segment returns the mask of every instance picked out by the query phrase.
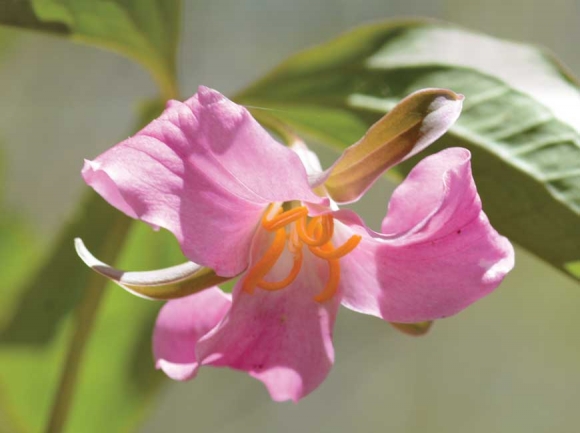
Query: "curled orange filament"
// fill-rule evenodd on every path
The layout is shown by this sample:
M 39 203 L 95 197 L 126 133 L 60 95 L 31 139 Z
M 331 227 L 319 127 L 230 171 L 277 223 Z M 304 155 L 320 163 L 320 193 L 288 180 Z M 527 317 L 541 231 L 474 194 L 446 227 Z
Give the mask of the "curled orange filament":
M 288 286 L 295 280 L 298 275 L 301 268 L 302 262 L 302 252 L 298 251 L 294 256 L 293 266 L 288 276 L 284 279 L 280 281 L 276 282 L 268 282 L 261 279 L 257 282 L 257 286 L 263 289 L 271 291 L 276 291 L 284 288 Z
M 334 233 L 334 220 L 331 214 L 316 216 L 307 221 L 308 210 L 305 206 L 295 207 L 285 212 L 279 204 L 271 204 L 265 212 L 261 222 L 265 230 L 275 233 L 272 243 L 259 261 L 251 267 L 242 283 L 242 290 L 252 294 L 256 286 L 268 291 L 275 291 L 280 290 L 292 284 L 297 277 L 301 269 L 303 258 L 302 248 L 304 243 L 314 255 L 328 262 L 329 275 L 326 285 L 320 293 L 314 297 L 314 301 L 321 302 L 328 301 L 336 294 L 340 280 L 340 268 L 339 259 L 351 252 L 361 241 L 361 235 L 353 235 L 342 245 L 335 248 L 331 241 Z M 289 251 L 293 254 L 293 265 L 287 277 L 277 282 L 264 281 L 264 277 L 268 274 L 283 253 L 287 241 Z M 295 224 L 287 237 L 286 233 L 286 227 Z
M 353 235 L 342 245 L 336 249 L 326 250 L 326 251 L 320 248 L 310 248 L 310 251 L 316 256 L 326 260 L 337 260 L 351 252 L 359 243 L 362 238 L 360 235 Z
M 330 241 L 332 237 L 334 229 L 334 223 L 332 215 L 328 214 L 327 215 L 314 217 L 309 225 L 312 229 L 308 230 L 305 217 L 297 221 L 296 226 L 299 237 L 305 243 L 310 246 L 321 246 Z M 318 226 L 321 228 L 317 231 Z M 314 235 L 319 234 L 319 237 Z
M 302 207 L 294 208 L 288 211 L 281 213 L 282 209 L 280 207 L 276 212 L 276 214 L 273 218 L 269 219 L 268 216 L 273 207 L 271 204 L 269 208 L 262 219 L 262 225 L 266 230 L 270 231 L 274 231 L 287 225 L 299 219 L 303 219 L 308 213 L 306 207 Z
M 243 282 L 243 290 L 250 293 L 253 293 L 254 288 L 260 279 L 262 279 L 271 269 L 275 264 L 283 252 L 286 239 L 285 229 L 281 228 L 276 231 L 274 240 L 269 248 L 262 257 L 248 272 Z
M 338 286 L 340 279 L 340 265 L 338 260 L 328 260 L 329 270 L 329 278 L 322 292 L 315 296 L 313 299 L 318 302 L 324 302 L 331 299 L 338 290 Z

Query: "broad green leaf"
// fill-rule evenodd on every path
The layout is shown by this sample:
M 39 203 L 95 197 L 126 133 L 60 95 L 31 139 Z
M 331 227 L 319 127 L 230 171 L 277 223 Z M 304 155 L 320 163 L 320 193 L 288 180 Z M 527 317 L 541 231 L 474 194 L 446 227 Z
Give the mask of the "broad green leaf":
M 179 0 L 20 0 L 0 3 L 0 24 L 45 31 L 68 37 L 76 41 L 109 49 L 134 59 L 142 64 L 150 71 L 160 88 L 164 99 L 175 98 L 177 94 L 175 61 L 179 34 L 180 4 Z
M 430 87 L 448 88 L 465 96 L 463 112 L 454 127 L 426 151 L 397 167 L 403 175 L 423 156 L 450 146 L 462 146 L 471 150 L 474 175 L 486 212 L 499 231 L 570 276 L 580 280 L 576 264 L 580 259 L 580 100 L 579 87 L 554 59 L 539 49 L 526 45 L 504 41 L 449 25 L 431 22 L 409 21 L 388 23 L 362 27 L 332 41 L 292 57 L 267 76 L 237 96 L 237 101 L 250 106 L 268 109 L 271 114 L 313 137 L 342 149 L 359 139 L 367 128 L 405 96 L 419 89 Z

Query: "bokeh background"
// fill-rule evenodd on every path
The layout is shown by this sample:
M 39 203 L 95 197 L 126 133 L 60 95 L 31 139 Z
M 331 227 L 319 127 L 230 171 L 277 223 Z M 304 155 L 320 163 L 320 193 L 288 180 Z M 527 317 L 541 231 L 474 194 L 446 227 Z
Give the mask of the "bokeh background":
M 335 331 L 336 365 L 325 384 L 297 405 L 272 403 L 261 383 L 234 371 L 205 368 L 195 381 L 182 384 L 167 381 L 140 431 L 144 433 L 169 432 L 380 432 L 574 432 L 580 424 L 580 340 L 580 287 L 518 248 L 516 268 L 497 292 L 456 316 L 438 322 L 426 337 L 414 338 L 400 334 L 381 321 L 342 310 Z M 29 220 L 40 245 L 48 245 L 86 187 L 78 176 L 84 158 L 91 158 L 126 136 L 134 124 L 139 101 L 154 96 L 156 91 L 146 72 L 134 63 L 110 53 L 39 34 L 3 29 L 0 35 L 0 140 L 3 152 L 5 201 Z M 185 0 L 179 68 L 182 95 L 192 95 L 200 83 L 230 95 L 263 74 L 289 55 L 366 22 L 404 16 L 426 16 L 446 20 L 496 36 L 540 44 L 555 52 L 575 75 L 580 75 L 580 2 L 576 0 L 493 0 L 470 2 L 455 0 L 298 0 L 286 1 Z M 385 180 L 376 185 L 358 208 L 370 225 L 377 227 L 386 210 L 386 203 L 394 186 Z M 317 146 L 327 167 L 334 157 L 333 152 Z

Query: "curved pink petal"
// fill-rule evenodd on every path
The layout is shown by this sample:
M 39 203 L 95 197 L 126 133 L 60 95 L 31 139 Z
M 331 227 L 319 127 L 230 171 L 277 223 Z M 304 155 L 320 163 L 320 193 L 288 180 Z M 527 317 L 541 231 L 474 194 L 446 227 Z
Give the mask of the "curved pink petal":
M 217 286 L 189 296 L 167 302 L 160 311 L 155 326 L 153 337 L 153 350 L 157 368 L 163 370 L 170 378 L 181 381 L 190 379 L 196 376 L 199 365 L 196 358 L 195 351 L 197 341 L 218 324 L 226 314 L 230 307 L 231 301 L 230 297 L 222 292 Z
M 198 358 L 203 365 L 224 366 L 245 371 L 265 384 L 273 400 L 278 401 L 290 400 L 297 401 L 315 389 L 326 377 L 334 361 L 334 352 L 332 344 L 332 331 L 339 304 L 339 295 L 324 303 L 318 303 L 312 299 L 325 285 L 328 272 L 326 262 L 315 258 L 305 251 L 304 261 L 299 275 L 292 285 L 278 291 L 270 292 L 256 287 L 253 295 L 242 291 L 240 282 L 235 288 L 232 308 L 222 323 L 200 341 L 197 347 Z M 287 250 L 265 280 L 278 281 L 287 276 L 292 260 Z M 256 237 L 265 237 L 263 232 Z
M 299 158 L 293 151 L 278 143 L 255 121 L 244 107 L 235 104 L 216 91 L 201 86 L 197 94 L 185 102 L 171 101 L 162 115 L 135 135 L 102 154 L 93 161 L 86 162 L 83 172 L 84 180 L 113 205 L 132 217 L 138 218 L 156 227 L 163 227 L 174 233 L 181 245 L 184 254 L 193 261 L 212 268 L 221 276 L 235 276 L 246 268 L 248 253 L 257 222 L 265 207 L 269 202 L 297 200 L 319 203 L 326 202 L 311 191 L 306 172 Z
M 393 195 L 388 214 L 383 223 L 383 230 L 391 235 L 378 234 L 366 229 L 360 219 L 348 211 L 339 211 L 336 216 L 343 221 L 335 226 L 337 242 L 342 242 L 355 232 L 364 236 L 357 248 L 341 260 L 341 283 L 344 305 L 357 311 L 378 316 L 389 321 L 407 323 L 439 319 L 456 313 L 495 289 L 514 265 L 514 251 L 509 241 L 494 230 L 483 211 L 471 174 L 469 151 L 462 149 L 452 148 L 426 158 L 417 165 Z

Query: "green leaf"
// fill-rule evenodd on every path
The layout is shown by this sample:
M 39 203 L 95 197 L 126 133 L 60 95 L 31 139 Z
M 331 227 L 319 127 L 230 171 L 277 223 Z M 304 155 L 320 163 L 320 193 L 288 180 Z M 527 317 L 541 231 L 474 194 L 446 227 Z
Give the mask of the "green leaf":
M 10 0 L 0 4 L 0 24 L 50 32 L 56 34 L 66 36 L 73 40 L 109 49 L 129 57 L 141 63 L 150 71 L 160 88 L 164 99 L 174 98 L 178 95 L 176 81 L 176 56 L 180 24 L 180 0 L 18 0 Z
M 44 22 L 39 19 L 35 13 L 31 1 L 9 0 L 8 1 L 0 2 L 0 23 L 2 24 L 25 28 L 37 30 L 41 30 L 56 33 L 66 34 L 70 32 L 66 25 L 56 22 Z
M 270 113 L 301 131 L 341 149 L 358 140 L 375 121 L 409 93 L 425 87 L 448 88 L 465 95 L 464 109 L 456 125 L 434 145 L 397 168 L 399 175 L 407 172 L 420 158 L 449 146 L 462 146 L 471 150 L 474 175 L 486 212 L 498 230 L 558 269 L 577 279 L 580 275 L 572 265 L 580 260 L 580 119 L 580 95 L 578 85 L 553 58 L 537 48 L 500 40 L 449 25 L 431 22 L 408 21 L 380 24 L 359 28 L 332 41 L 294 56 L 238 96 L 237 101 L 250 106 L 268 109 Z

